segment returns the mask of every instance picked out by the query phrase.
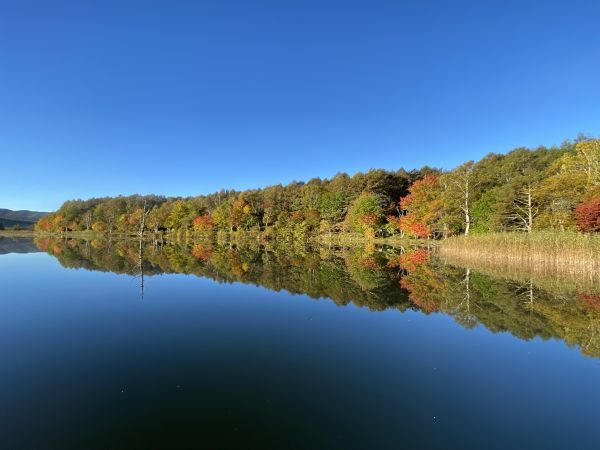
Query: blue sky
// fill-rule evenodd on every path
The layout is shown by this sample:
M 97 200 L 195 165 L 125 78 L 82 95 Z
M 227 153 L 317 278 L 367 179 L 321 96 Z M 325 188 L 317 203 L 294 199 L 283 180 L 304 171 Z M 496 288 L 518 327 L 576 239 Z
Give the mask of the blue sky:
M 0 208 L 54 210 L 66 199 L 137 193 L 192 195 L 228 188 L 241 189 L 378 168 L 453 167 L 465 160 L 478 158 L 491 151 L 503 152 L 515 147 L 557 144 L 580 133 L 600 135 L 600 3 L 572 1 L 322 1 L 111 1 L 0 1 Z

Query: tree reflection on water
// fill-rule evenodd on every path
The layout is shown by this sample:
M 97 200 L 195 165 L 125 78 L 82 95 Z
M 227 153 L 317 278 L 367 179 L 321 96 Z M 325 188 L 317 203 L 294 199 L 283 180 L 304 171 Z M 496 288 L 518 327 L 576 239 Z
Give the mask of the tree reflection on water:
M 238 282 L 252 284 L 276 291 L 282 290 L 315 298 L 329 299 L 339 306 L 351 304 L 374 311 L 411 309 L 425 314 L 442 313 L 453 317 L 456 322 L 469 329 L 481 325 L 493 332 L 508 332 L 521 339 L 560 339 L 589 356 L 600 357 L 600 293 L 598 287 L 575 282 L 567 283 L 530 277 L 526 274 L 509 278 L 500 278 L 488 268 L 466 267 L 451 264 L 422 248 L 402 249 L 369 245 L 363 248 L 284 246 L 267 246 L 257 243 L 231 244 L 141 241 L 135 240 L 98 240 L 39 238 L 35 242 L 38 248 L 54 256 L 65 268 L 81 268 L 97 271 L 106 271 L 140 277 L 143 290 L 143 277 L 167 273 L 189 274 L 225 283 Z

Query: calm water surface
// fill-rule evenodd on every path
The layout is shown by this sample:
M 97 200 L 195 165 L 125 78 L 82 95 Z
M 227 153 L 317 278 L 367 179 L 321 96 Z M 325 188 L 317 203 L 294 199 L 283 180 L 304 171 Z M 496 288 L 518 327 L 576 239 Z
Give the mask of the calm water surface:
M 470 269 L 443 264 L 420 250 L 366 249 L 306 249 L 145 243 L 61 240 L 20 241 L 0 239 L 0 449 L 230 448 L 333 449 L 461 448 L 599 449 L 598 409 L 600 404 L 600 296 L 595 287 L 538 280 L 504 280 Z

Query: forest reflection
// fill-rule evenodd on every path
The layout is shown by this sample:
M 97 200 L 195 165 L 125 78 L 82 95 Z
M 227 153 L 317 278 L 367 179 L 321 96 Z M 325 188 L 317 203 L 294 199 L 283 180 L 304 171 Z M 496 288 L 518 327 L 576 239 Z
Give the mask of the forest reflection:
M 570 346 L 576 346 L 586 356 L 600 357 L 600 289 L 592 284 L 560 282 L 552 279 L 534 278 L 523 275 L 500 279 L 490 268 L 463 267 L 443 261 L 429 250 L 421 248 L 402 249 L 370 245 L 360 248 L 285 246 L 267 246 L 254 242 L 241 244 L 203 242 L 199 243 L 122 240 L 93 240 L 54 238 L 38 238 L 34 241 L 38 248 L 57 258 L 63 267 L 111 272 L 139 277 L 142 291 L 145 277 L 166 273 L 190 274 L 225 283 L 238 282 L 252 284 L 276 291 L 284 290 L 294 294 L 303 294 L 315 299 L 329 299 L 339 306 L 351 304 L 374 311 L 394 309 L 402 312 L 408 309 L 420 311 L 425 314 L 442 313 L 451 316 L 460 325 L 469 329 L 481 325 L 493 332 L 508 332 L 521 339 L 560 339 Z

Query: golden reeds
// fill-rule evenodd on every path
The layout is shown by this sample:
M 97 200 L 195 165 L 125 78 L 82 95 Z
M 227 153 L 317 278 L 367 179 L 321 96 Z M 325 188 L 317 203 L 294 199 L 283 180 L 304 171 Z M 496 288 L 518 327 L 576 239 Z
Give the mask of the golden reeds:
M 491 234 L 454 237 L 441 242 L 439 247 L 440 255 L 461 265 L 484 266 L 497 269 L 499 276 L 504 272 L 522 271 L 534 275 L 548 277 L 555 276 L 584 281 L 586 285 L 600 283 L 600 235 L 595 235 L 570 232 L 535 232 L 530 234 L 524 233 L 495 233 Z

